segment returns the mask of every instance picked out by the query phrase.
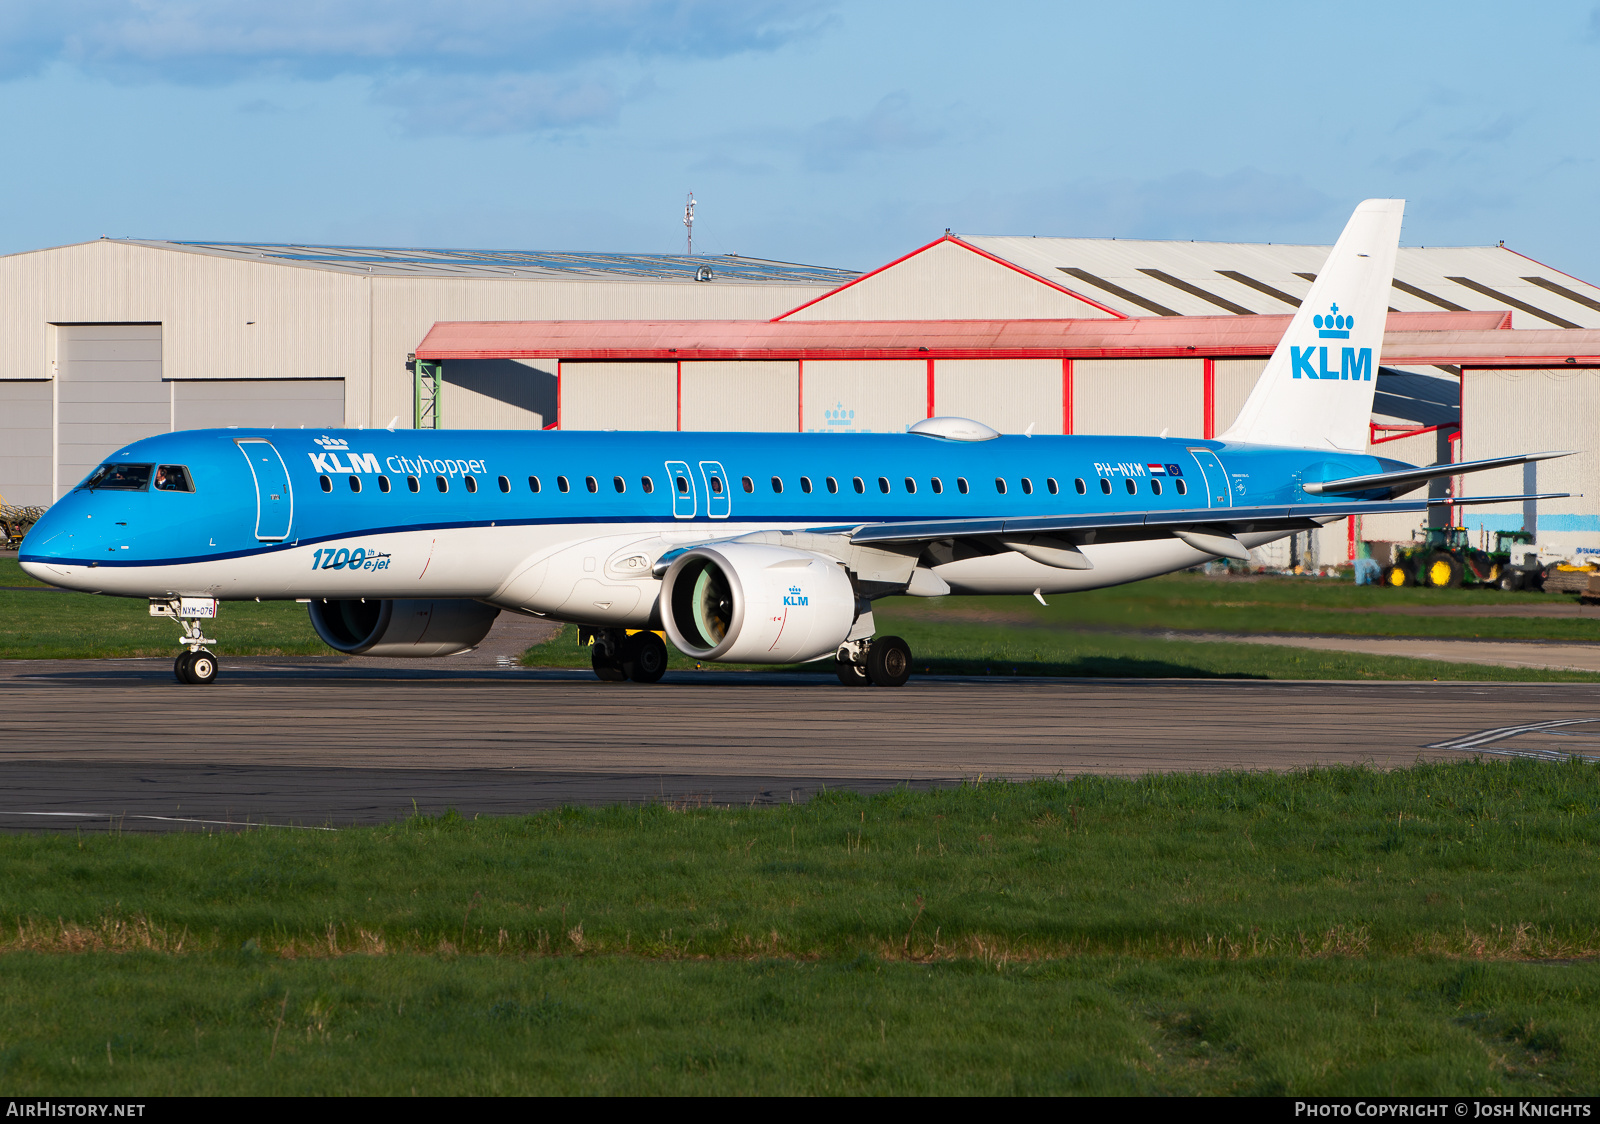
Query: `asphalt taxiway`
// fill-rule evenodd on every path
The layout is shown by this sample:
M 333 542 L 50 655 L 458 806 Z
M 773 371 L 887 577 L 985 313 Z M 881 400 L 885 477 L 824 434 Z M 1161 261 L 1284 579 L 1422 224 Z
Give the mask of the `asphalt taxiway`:
M 9 661 L 0 668 L 0 828 L 164 829 L 255 824 L 342 826 L 455 808 L 467 815 L 524 812 L 566 803 L 633 801 L 764 803 L 805 799 L 824 785 L 868 791 L 958 783 L 961 779 L 1184 770 L 1275 769 L 1341 762 L 1389 767 L 1473 753 L 1547 756 L 1600 754 L 1600 688 L 1590 684 L 1133 680 L 919 677 L 902 689 L 845 688 L 829 677 L 799 673 L 677 672 L 654 686 L 599 683 L 588 672 L 372 667 L 373 661 L 225 659 L 220 680 L 204 688 L 177 684 L 166 660 Z

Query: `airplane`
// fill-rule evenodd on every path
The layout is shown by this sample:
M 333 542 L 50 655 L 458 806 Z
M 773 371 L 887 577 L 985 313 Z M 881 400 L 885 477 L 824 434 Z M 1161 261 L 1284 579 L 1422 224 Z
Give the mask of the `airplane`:
M 893 687 L 908 681 L 913 656 L 902 638 L 876 635 L 872 603 L 889 595 L 1065 593 L 1131 582 L 1221 558 L 1247 560 L 1251 548 L 1352 515 L 1425 511 L 1428 499 L 1399 499 L 1433 479 L 1570 454 L 1547 452 L 1419 467 L 1365 453 L 1404 201 L 1378 199 L 1359 204 L 1232 427 L 1217 440 L 1139 436 L 1004 436 L 969 418 L 925 418 L 901 434 L 213 429 L 155 435 L 119 450 L 48 511 L 22 543 L 19 562 L 31 576 L 65 589 L 149 599 L 151 615 L 173 617 L 183 631 L 174 675 L 184 684 L 212 683 L 219 668 L 204 631 L 224 601 L 306 600 L 316 633 L 339 653 L 400 657 L 443 656 L 476 647 L 502 610 L 576 624 L 593 639 L 592 665 L 600 680 L 657 682 L 667 666 L 660 630 L 696 661 L 794 664 L 832 657 L 841 683 Z M 1557 498 L 1557 494 L 1452 498 L 1455 505 Z

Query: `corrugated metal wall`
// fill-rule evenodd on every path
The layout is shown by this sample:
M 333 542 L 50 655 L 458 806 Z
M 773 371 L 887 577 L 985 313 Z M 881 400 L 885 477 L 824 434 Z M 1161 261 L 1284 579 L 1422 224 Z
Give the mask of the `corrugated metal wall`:
M 176 430 L 229 427 L 332 428 L 344 425 L 345 387 L 342 379 L 294 380 L 207 380 L 171 382 L 173 421 Z
M 793 320 L 1111 318 L 1109 314 L 1014 269 L 950 242 L 941 242 L 886 270 L 881 271 L 787 317 Z
M 8 381 L 0 381 L 0 470 L 0 497 L 5 504 L 45 506 L 54 501 L 51 491 L 52 452 L 52 384 L 48 381 Z
M 444 382 L 441 410 L 442 427 L 453 429 L 541 429 L 556 422 L 557 402 L 556 363 L 551 360 L 458 360 L 443 364 Z M 400 417 L 402 426 L 411 424 L 410 406 Z M 385 424 L 380 417 L 376 424 Z
M 172 419 L 172 391 L 162 378 L 162 326 L 158 324 L 81 324 L 57 326 L 58 434 L 58 488 L 64 493 L 118 448 L 142 438 L 170 431 Z
M 1167 428 L 1171 437 L 1202 437 L 1204 432 L 1203 403 L 1204 399 L 1203 360 L 1157 359 L 1153 360 L 1080 360 L 1074 363 L 1074 431 L 1081 434 L 1156 435 Z
M 1522 494 L 1524 490 L 1571 492 L 1574 498 L 1513 505 L 1498 505 L 1463 509 L 1464 523 L 1475 530 L 1516 530 L 1533 523 L 1539 541 L 1566 550 L 1600 553 L 1600 435 L 1595 422 L 1600 416 L 1600 371 L 1571 368 L 1519 370 L 1468 370 L 1463 373 L 1462 402 L 1463 433 L 1462 460 L 1473 460 L 1530 451 L 1558 449 L 1577 450 L 1573 457 L 1471 475 L 1466 486 L 1473 495 Z
M 794 432 L 799 424 L 799 363 L 795 361 L 706 361 L 681 363 L 682 429 L 703 431 Z
M 1264 359 L 1214 360 L 1214 409 L 1215 431 L 1219 435 L 1232 425 L 1269 360 Z
M 1062 432 L 1063 365 L 1061 360 L 941 360 L 935 362 L 935 414 L 971 418 L 982 422 L 1003 433 L 1022 433 L 1032 424 L 1034 434 L 1058 434 Z
M 565 362 L 561 365 L 560 412 L 562 429 L 579 430 L 673 430 L 677 428 L 677 395 L 676 362 Z
M 925 360 L 870 360 L 822 361 L 807 360 L 803 369 L 803 405 L 804 429 L 808 432 L 904 432 L 910 425 L 927 416 L 927 370 Z

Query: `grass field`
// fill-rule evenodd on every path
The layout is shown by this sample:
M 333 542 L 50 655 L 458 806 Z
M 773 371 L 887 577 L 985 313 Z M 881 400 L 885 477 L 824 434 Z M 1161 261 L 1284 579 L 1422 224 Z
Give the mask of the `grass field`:
M 1600 765 L 1467 761 L 1382 773 L 1360 769 L 999 784 L 864 798 L 841 792 L 779 808 L 613 807 L 471 822 L 448 816 L 371 829 L 150 836 L 0 836 L 0 908 L 10 921 L 0 945 L 0 1079 L 13 1094 L 198 1092 L 718 1092 L 1593 1093 L 1600 1062 Z

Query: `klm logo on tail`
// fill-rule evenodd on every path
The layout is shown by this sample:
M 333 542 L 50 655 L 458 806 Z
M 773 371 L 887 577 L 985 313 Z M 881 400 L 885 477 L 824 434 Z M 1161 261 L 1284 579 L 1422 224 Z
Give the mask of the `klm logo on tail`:
M 1290 345 L 1290 354 L 1292 379 L 1359 381 L 1372 381 L 1372 348 L 1341 348 L 1338 369 L 1329 367 L 1329 347 L 1325 345 L 1301 347 Z M 1328 314 L 1316 314 L 1312 319 L 1320 339 L 1348 339 L 1356 318 L 1339 313 L 1339 304 L 1333 303 Z

